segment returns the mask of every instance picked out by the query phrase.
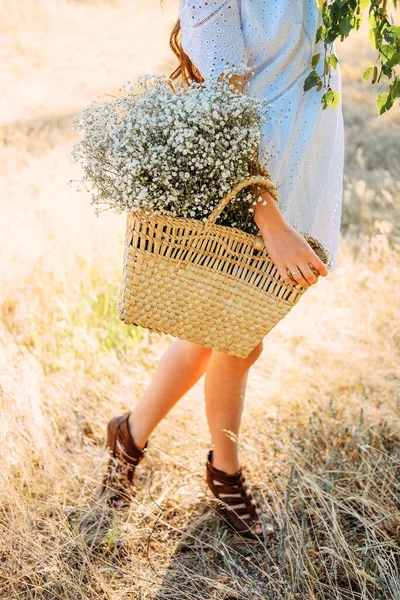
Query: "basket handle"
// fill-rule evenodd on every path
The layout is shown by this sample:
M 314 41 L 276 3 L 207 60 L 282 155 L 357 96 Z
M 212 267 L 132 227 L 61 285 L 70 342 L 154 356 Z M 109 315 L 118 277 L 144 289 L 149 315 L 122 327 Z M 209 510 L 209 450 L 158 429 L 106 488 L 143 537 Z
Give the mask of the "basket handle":
M 278 197 L 276 187 L 272 184 L 269 172 L 265 168 L 260 165 L 259 169 L 262 174 L 260 175 L 254 175 L 247 178 L 236 184 L 230 192 L 222 198 L 218 205 L 213 210 L 205 223 L 205 229 L 210 225 L 214 224 L 217 218 L 228 204 L 240 190 L 247 186 L 257 184 L 263 184 L 278 205 Z
M 247 186 L 257 184 L 265 184 L 262 186 L 267 189 L 278 205 L 278 200 L 275 188 L 271 182 L 267 177 L 259 176 L 250 176 L 237 184 L 220 202 L 213 210 L 210 214 L 204 226 L 207 226 L 215 223 L 216 219 L 221 213 L 226 206 L 235 195 L 242 189 Z
M 269 192 L 278 205 L 278 195 L 275 186 L 272 184 L 270 175 L 268 170 L 256 160 L 254 167 L 260 174 L 250 176 L 237 184 L 234 187 L 227 195 L 222 198 L 218 205 L 214 208 L 205 222 L 200 236 L 204 234 L 209 226 L 215 223 L 216 219 L 233 197 L 242 189 L 247 186 L 257 184 L 262 184 Z M 257 250 L 263 250 L 264 246 L 263 238 L 260 231 L 254 238 L 254 248 Z M 196 237 L 194 236 L 188 239 L 187 248 L 191 248 L 195 242 Z

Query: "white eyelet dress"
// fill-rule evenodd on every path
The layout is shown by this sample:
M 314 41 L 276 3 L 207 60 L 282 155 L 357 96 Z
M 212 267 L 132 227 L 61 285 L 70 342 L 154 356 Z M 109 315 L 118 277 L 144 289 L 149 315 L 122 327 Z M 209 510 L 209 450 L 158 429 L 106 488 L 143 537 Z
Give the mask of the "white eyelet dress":
M 252 68 L 242 92 L 268 101 L 267 122 L 262 125 L 259 152 L 260 161 L 266 165 L 278 190 L 279 206 L 285 220 L 299 231 L 312 235 L 328 249 L 333 257 L 331 270 L 336 269 L 342 207 L 344 152 L 344 130 L 341 99 L 338 108 L 322 109 L 321 96 L 325 90 L 317 91 L 315 87 L 303 93 L 303 83 L 311 68 L 311 57 L 318 52 L 322 53 L 316 69 L 322 77 L 324 60 L 323 42 L 315 43 L 316 30 L 323 22 L 316 0 L 219 0 L 195 1 L 181 0 L 180 15 L 183 49 L 205 79 L 217 79 L 227 65 L 237 66 L 243 62 Z M 341 93 L 340 65 L 331 70 L 330 88 Z

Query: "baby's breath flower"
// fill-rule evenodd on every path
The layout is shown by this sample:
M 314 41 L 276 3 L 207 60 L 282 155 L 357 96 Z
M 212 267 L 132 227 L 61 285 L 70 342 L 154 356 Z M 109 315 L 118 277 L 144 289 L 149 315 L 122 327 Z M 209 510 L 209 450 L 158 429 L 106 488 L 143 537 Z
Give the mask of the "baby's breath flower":
M 259 148 L 261 123 L 266 120 L 263 109 L 266 102 L 237 92 L 229 82 L 229 74 L 245 72 L 245 67 L 226 69 L 226 77 L 221 81 L 192 82 L 188 85 L 176 82 L 164 75 L 147 74 L 141 76 L 132 84 L 129 80 L 121 87 L 122 95 L 102 103 L 96 100 L 87 105 L 73 120 L 74 129 L 81 133 L 81 140 L 76 143 L 72 151 L 74 159 L 80 162 L 83 170 L 83 181 L 90 182 L 95 209 L 105 206 L 119 212 L 142 209 L 149 214 L 153 213 L 206 220 L 219 201 L 240 181 L 252 174 L 251 167 L 255 151 Z M 248 188 L 244 188 L 231 201 L 221 214 L 218 222 L 253 232 L 257 231 L 249 206 L 257 203 Z

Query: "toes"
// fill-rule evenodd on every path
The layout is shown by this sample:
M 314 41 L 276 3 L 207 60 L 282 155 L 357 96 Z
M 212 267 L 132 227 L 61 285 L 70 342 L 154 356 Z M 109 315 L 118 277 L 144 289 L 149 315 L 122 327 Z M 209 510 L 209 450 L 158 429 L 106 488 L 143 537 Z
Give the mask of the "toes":
M 262 535 L 263 531 L 263 528 L 261 524 L 260 523 L 256 523 L 253 527 L 253 532 L 257 535 Z
M 252 531 L 257 535 L 262 535 L 263 533 L 263 528 L 262 524 L 258 522 L 254 526 L 253 524 Z M 271 524 L 267 524 L 266 527 L 265 532 L 267 536 L 272 535 L 275 533 L 274 528 Z
M 112 506 L 116 509 L 120 509 L 123 508 L 128 505 L 128 504 L 127 500 L 121 497 L 113 497 L 110 502 Z
M 266 531 L 267 535 L 273 535 L 275 532 L 274 527 L 270 524 L 267 525 L 267 529 Z
M 121 500 L 114 499 L 113 501 L 112 499 L 112 503 L 114 507 L 115 508 L 121 508 L 123 507 L 125 503 Z

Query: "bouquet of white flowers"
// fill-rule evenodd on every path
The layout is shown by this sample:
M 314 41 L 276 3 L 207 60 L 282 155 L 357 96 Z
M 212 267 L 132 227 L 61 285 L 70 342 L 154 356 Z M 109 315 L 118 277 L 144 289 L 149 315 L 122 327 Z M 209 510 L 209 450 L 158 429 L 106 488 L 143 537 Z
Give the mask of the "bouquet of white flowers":
M 230 75 L 246 73 L 248 66 L 227 67 L 223 81 L 193 82 L 188 86 L 161 75 L 142 75 L 133 85 L 129 82 L 122 87 L 123 95 L 103 103 L 94 101 L 82 110 L 82 114 L 74 117 L 74 128 L 83 135 L 73 148 L 73 157 L 81 163 L 84 175 L 83 180 L 90 182 L 97 214 L 104 207 L 112 208 L 118 212 L 142 209 L 150 214 L 160 214 L 205 220 L 219 201 L 240 181 L 256 172 L 261 124 L 265 118 L 266 102 L 237 92 L 230 80 Z M 247 189 L 239 192 L 224 212 L 219 222 L 253 233 L 257 231 L 252 215 L 256 201 L 261 199 Z

